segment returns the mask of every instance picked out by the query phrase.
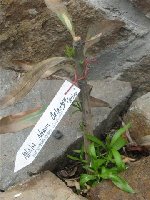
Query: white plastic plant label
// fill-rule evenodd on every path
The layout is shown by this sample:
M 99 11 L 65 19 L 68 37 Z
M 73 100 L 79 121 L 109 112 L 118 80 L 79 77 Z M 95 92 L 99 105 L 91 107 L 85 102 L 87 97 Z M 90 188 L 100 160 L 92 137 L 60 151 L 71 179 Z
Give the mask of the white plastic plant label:
M 77 96 L 80 91 L 80 89 L 71 83 L 67 81 L 65 81 L 48 107 L 29 135 L 17 153 L 16 158 L 14 172 L 16 172 L 30 164 L 31 164 L 38 154 L 52 133 L 53 132 L 60 121 Z

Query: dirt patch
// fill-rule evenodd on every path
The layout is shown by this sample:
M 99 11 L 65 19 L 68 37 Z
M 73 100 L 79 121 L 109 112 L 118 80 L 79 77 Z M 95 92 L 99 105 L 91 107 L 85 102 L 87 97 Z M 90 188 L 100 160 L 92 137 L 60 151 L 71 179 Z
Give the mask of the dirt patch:
M 72 43 L 71 37 L 66 29 L 52 12 L 49 11 L 46 7 L 43 0 L 35 0 L 31 1 L 19 0 L 2 0 L 0 5 L 1 9 L 0 13 L 1 19 L 0 24 L 1 28 L 0 33 L 0 54 L 1 66 L 6 67 L 11 59 L 21 59 L 23 60 L 37 62 L 52 56 L 55 55 L 64 55 L 64 45 Z M 94 21 L 100 21 L 104 19 L 103 12 L 99 10 L 95 10 L 92 6 L 87 5 L 84 1 L 70 0 L 65 1 L 67 6 L 69 13 L 71 13 L 76 29 L 77 35 L 81 35 L 85 38 L 87 30 L 90 24 Z M 125 29 L 123 28 L 107 40 L 105 39 L 101 40 L 96 50 L 100 50 L 105 48 L 106 46 L 114 44 L 116 41 L 121 39 L 125 37 Z

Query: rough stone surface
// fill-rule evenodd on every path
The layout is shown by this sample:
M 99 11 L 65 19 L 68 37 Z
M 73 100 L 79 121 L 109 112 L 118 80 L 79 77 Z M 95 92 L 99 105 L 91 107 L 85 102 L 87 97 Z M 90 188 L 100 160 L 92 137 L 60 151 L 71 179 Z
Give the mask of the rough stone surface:
M 137 67 L 132 67 L 124 71 L 122 75 L 120 76 L 119 80 L 130 82 L 132 86 L 133 91 L 132 93 L 132 97 L 130 99 L 130 104 L 135 100 L 145 94 L 149 92 L 150 92 L 150 57 L 146 56 L 148 57 L 143 58 L 140 63 L 135 66 Z
M 65 45 L 69 45 L 73 42 L 69 33 L 56 16 L 50 11 L 46 7 L 44 0 L 23 1 L 19 0 L 13 0 L 9 1 L 1 0 L 1 14 L 4 18 L 1 20 L 0 41 L 0 51 L 1 55 L 0 58 L 2 67 L 7 67 L 8 63 L 11 59 L 17 59 L 30 60 L 34 62 L 40 61 L 49 57 L 53 55 L 60 55 L 64 54 Z M 94 21 L 100 21 L 105 18 L 102 16 L 103 12 L 95 10 L 94 8 L 86 4 L 83 0 L 79 1 L 75 0 L 75 1 L 68 0 L 65 4 L 67 5 L 68 9 L 72 16 L 76 29 L 77 35 L 82 35 L 82 39 L 86 37 L 87 30 L 90 24 Z M 107 43 L 103 38 L 99 45 L 99 50 L 102 49 L 118 40 L 121 40 L 126 34 L 124 29 L 117 31 L 117 34 L 112 34 L 110 38 L 107 38 Z
M 113 77 L 117 75 L 122 73 L 126 69 L 131 67 L 136 68 L 143 57 L 150 55 L 150 41 L 150 26 L 150 20 L 147 18 L 135 7 L 132 4 L 129 0 L 87 0 L 88 3 L 98 9 L 102 10 L 111 19 L 121 19 L 119 20 L 124 21 L 128 30 L 132 30 L 132 34 L 128 34 L 127 39 L 121 41 L 117 43 L 111 47 L 109 47 L 100 52 L 97 57 L 97 61 L 98 65 L 95 64 L 94 69 L 96 70 L 91 70 L 91 79 L 97 79 L 110 76 Z M 148 74 L 148 67 L 147 72 Z
M 91 190 L 90 195 L 90 200 L 110 200 L 108 199 L 114 200 L 118 200 L 122 199 L 129 200 L 149 200 L 150 198 L 150 180 L 149 182 L 150 174 L 150 157 L 148 157 L 141 159 L 141 160 L 134 163 L 124 172 L 120 175 L 123 177 L 127 180 L 130 186 L 134 189 L 136 193 L 134 194 L 130 194 L 122 191 L 112 184 L 113 183 L 109 181 L 105 181 L 100 184 Z
M 150 92 L 142 96 L 133 102 L 127 113 L 125 118 L 126 120 L 131 122 L 132 125 L 131 130 L 130 132 L 132 137 L 136 142 L 140 144 L 141 140 L 141 138 L 147 135 L 150 135 Z
M 150 1 L 148 0 L 141 0 L 143 1 L 139 0 L 129 0 L 138 8 L 149 18 L 150 18 Z
M 86 198 L 79 196 L 73 193 L 73 191 L 69 188 L 53 174 L 52 173 L 47 171 L 47 172 L 38 176 L 36 176 L 26 182 L 11 188 L 6 192 L 4 193 L 0 193 L 0 199 L 3 200 L 29 200 L 27 199 L 32 200 L 82 200 L 86 199 Z
M 31 128 L 21 131 L 17 133 L 10 133 L 0 136 L 1 144 L 1 159 L 0 157 L 2 167 L 1 176 L 0 189 L 6 188 L 11 185 L 19 181 L 24 180 L 32 173 L 36 173 L 42 169 L 49 169 L 53 170 L 57 164 L 58 158 L 61 159 L 65 153 L 68 147 L 78 139 L 81 138 L 81 133 L 79 130 L 79 122 L 81 122 L 81 114 L 79 113 L 72 115 L 74 108 L 70 108 L 66 115 L 57 127 L 57 129 L 63 133 L 63 138 L 57 139 L 54 137 L 50 137 L 50 138 L 45 145 L 33 163 L 16 174 L 13 173 L 14 165 L 16 154 L 18 150 L 21 146 L 30 132 Z M 130 84 L 128 83 L 110 79 L 107 79 L 102 81 L 93 81 L 89 82 L 94 86 L 92 93 L 92 95 L 103 100 L 108 102 L 112 108 L 99 108 L 93 109 L 93 125 L 95 129 L 95 132 L 102 133 L 106 132 L 116 121 L 116 119 L 124 107 L 127 100 L 130 95 L 132 90 Z M 23 100 L 19 102 L 14 106 L 8 107 L 7 109 L 1 110 L 1 116 L 5 116 L 11 114 L 16 113 L 30 109 L 35 107 L 38 105 L 44 105 L 49 103 L 55 95 L 59 89 L 63 81 L 44 80 L 40 80 L 35 86 L 32 90 Z M 13 84 L 13 80 L 15 73 L 10 71 L 2 70 L 0 74 L 1 76 L 1 96 L 4 96 L 7 92 L 8 88 Z
M 100 21 L 107 18 L 118 20 L 125 23 L 123 27 L 109 37 L 102 38 L 98 45 L 91 51 L 98 54 L 97 63 L 91 71 L 91 79 L 97 79 L 110 76 L 113 77 L 127 68 L 132 66 L 136 66 L 143 57 L 150 54 L 150 20 L 146 17 L 128 0 L 82 0 L 78 1 L 66 0 L 65 3 L 67 6 L 69 11 L 73 17 L 73 21 L 76 27 L 77 35 L 81 35 L 85 38 L 88 27 L 94 21 Z M 0 43 L 0 59 L 2 67 L 8 67 L 10 60 L 14 59 L 29 60 L 33 62 L 40 61 L 54 55 L 60 55 L 64 54 L 64 47 L 66 44 L 71 45 L 71 38 L 65 27 L 61 23 L 51 12 L 47 10 L 43 0 L 24 1 L 18 0 L 1 0 L 0 8 L 1 8 L 0 14 L 1 18 Z
M 148 31 L 149 28 L 150 30 L 149 23 L 149 19 L 146 18 L 144 14 L 139 11 L 139 9 L 135 8 L 129 0 L 85 0 L 88 2 L 94 6 L 94 7 L 103 11 L 110 18 L 118 18 L 124 21 L 128 27 L 128 28 L 133 30 L 135 34 L 141 34 Z

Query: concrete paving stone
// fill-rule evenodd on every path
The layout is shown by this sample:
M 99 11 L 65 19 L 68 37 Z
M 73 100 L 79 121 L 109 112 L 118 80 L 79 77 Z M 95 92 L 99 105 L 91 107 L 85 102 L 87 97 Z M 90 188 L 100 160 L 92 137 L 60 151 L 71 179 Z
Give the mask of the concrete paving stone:
M 43 174 L 36 176 L 29 180 L 21 184 L 11 188 L 6 192 L 2 193 L 0 193 L 0 199 L 3 200 L 85 200 L 86 198 L 77 195 L 69 188 L 59 179 L 53 174 L 50 172 L 48 171 Z
M 29 134 L 32 128 L 26 129 L 17 133 L 9 133 L 0 136 L 1 148 L 0 160 L 1 162 L 0 189 L 5 189 L 14 184 L 23 180 L 27 179 L 31 173 L 36 173 L 43 169 L 48 169 L 52 170 L 57 166 L 58 160 L 62 159 L 65 153 L 70 146 L 83 136 L 82 135 L 79 129 L 79 124 L 81 121 L 81 113 L 72 114 L 75 108 L 71 107 L 67 112 L 57 127 L 56 130 L 60 131 L 64 135 L 59 139 L 53 136 L 50 137 L 43 148 L 39 154 L 33 162 L 33 163 L 21 170 L 16 174 L 13 173 L 14 168 L 14 164 L 17 152 Z M 96 133 L 100 134 L 105 132 L 109 130 L 116 121 L 121 111 L 123 110 L 127 100 L 131 93 L 132 89 L 129 83 L 110 79 L 107 79 L 102 81 L 93 81 L 89 82 L 94 86 L 92 91 L 92 95 L 96 97 L 108 102 L 112 108 L 94 108 L 92 112 L 93 114 L 93 126 Z M 0 116 L 5 116 L 11 114 L 16 113 L 30 109 L 35 107 L 38 105 L 42 105 L 49 104 L 59 89 L 63 82 L 64 81 L 52 80 L 40 80 L 34 87 L 28 95 L 16 104 L 5 109 L 1 110 Z M 13 84 L 14 73 L 10 71 L 6 71 L 0 74 L 1 86 L 1 96 L 3 96 L 7 93 L 7 89 Z

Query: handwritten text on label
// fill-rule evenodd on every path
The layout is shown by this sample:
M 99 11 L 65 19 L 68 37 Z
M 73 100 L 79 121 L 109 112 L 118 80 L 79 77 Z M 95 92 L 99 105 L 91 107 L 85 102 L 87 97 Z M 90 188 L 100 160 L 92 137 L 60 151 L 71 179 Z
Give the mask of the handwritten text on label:
M 73 86 L 71 87 L 72 83 L 65 81 L 56 95 L 44 113 L 23 144 L 17 153 L 14 172 L 16 172 L 33 162 L 33 161 L 36 157 L 46 142 L 47 140 L 55 129 L 58 124 L 70 106 L 77 96 L 80 91 L 79 87 Z M 69 92 L 68 88 L 70 88 Z M 68 91 L 67 93 L 65 92 Z

